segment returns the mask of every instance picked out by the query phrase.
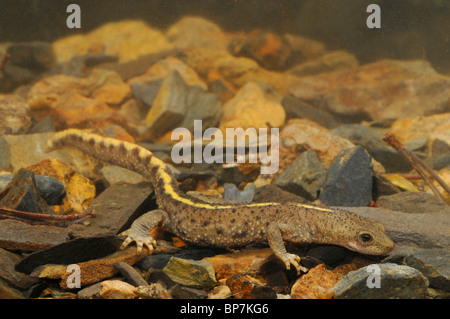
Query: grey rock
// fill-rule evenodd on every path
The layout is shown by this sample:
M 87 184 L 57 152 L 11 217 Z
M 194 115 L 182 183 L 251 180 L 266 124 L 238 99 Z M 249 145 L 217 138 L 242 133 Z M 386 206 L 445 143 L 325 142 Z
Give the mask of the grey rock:
M 319 192 L 325 180 L 326 174 L 326 170 L 320 162 L 315 151 L 310 150 L 302 153 L 290 164 L 274 182 L 275 185 L 286 191 L 288 191 L 300 196 L 308 200 L 316 200 Z
M 408 266 L 386 263 L 388 264 L 378 264 L 370 265 L 348 273 L 334 286 L 334 298 L 339 299 L 421 299 L 426 297 L 428 284 L 428 280 L 417 270 Z M 379 274 L 378 278 L 375 276 Z
M 149 106 L 151 106 L 162 84 L 162 79 L 157 79 L 149 83 L 130 83 L 130 86 L 132 90 L 133 95 L 135 98 Z
M 208 293 L 202 290 L 188 287 L 186 287 L 178 284 L 171 288 L 170 293 L 173 298 L 178 299 L 207 299 L 208 295 Z
M 268 184 L 270 185 L 265 185 L 256 189 L 255 195 L 253 201 L 254 202 L 278 202 L 282 203 L 289 202 L 306 203 L 305 199 L 292 193 L 283 190 L 279 187 L 272 184 Z
M 370 128 L 362 125 L 353 125 L 352 124 L 339 126 L 330 132 L 350 140 L 354 144 L 363 146 L 372 157 L 383 165 L 387 172 L 403 172 L 410 171 L 412 168 L 410 164 L 395 150 L 382 141 Z
M 345 150 L 337 155 L 327 173 L 319 198 L 323 203 L 329 206 L 367 206 L 370 202 L 372 198 L 372 172 L 371 159 L 362 146 L 357 147 Z
M 127 280 L 127 282 L 131 284 L 136 287 L 141 286 L 147 286 L 148 284 L 139 272 L 132 266 L 124 262 L 120 261 L 113 264 L 114 268 L 118 270 Z
M 11 56 L 10 62 L 15 65 L 39 71 L 50 70 L 56 63 L 56 57 L 53 51 L 52 45 L 50 43 L 42 42 L 29 42 L 25 43 L 19 43 L 13 44 L 8 47 L 7 51 Z
M 224 185 L 224 198 L 230 200 L 231 200 L 237 203 L 248 203 L 252 202 L 255 192 L 256 188 L 254 184 L 252 184 L 247 187 L 242 191 L 239 191 L 235 184 L 227 183 Z
M 396 211 L 400 211 L 408 213 L 425 213 L 446 212 L 450 215 L 450 208 L 447 204 L 431 194 L 423 192 L 419 192 L 405 191 L 393 195 L 385 196 L 380 197 L 377 202 L 381 207 L 392 210 Z
M 446 143 L 446 142 L 439 139 L 434 139 L 431 146 L 431 157 L 433 169 L 439 170 L 443 168 L 448 167 L 450 166 L 450 145 Z
M 405 258 L 405 264 L 418 270 L 428 279 L 431 287 L 450 292 L 450 251 L 447 249 L 418 249 Z

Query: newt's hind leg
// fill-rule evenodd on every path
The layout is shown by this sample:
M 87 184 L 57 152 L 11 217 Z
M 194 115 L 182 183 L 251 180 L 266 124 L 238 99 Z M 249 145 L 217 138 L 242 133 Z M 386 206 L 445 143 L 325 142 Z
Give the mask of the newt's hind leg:
M 137 247 L 137 251 L 140 252 L 144 245 L 152 252 L 156 245 L 156 240 L 150 236 L 150 231 L 154 229 L 157 225 L 165 224 L 169 220 L 166 212 L 158 209 L 148 212 L 135 220 L 129 229 L 121 233 L 122 236 L 127 236 L 122 245 L 120 249 L 123 249 L 133 242 L 136 242 Z

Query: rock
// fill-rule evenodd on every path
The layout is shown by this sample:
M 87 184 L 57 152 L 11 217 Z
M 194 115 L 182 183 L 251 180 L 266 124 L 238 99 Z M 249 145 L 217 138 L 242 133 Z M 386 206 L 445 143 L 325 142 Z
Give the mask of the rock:
M 21 168 L 8 185 L 9 190 L 2 198 L 0 201 L 0 206 L 1 206 L 20 211 L 41 214 L 53 214 L 54 212 L 47 204 L 41 196 L 39 191 L 37 188 L 33 172 Z
M 0 299 L 25 299 L 25 297 L 23 293 L 16 289 L 9 286 L 6 282 L 1 279 L 0 280 Z
M 450 293 L 450 257 L 448 249 L 418 249 L 404 259 L 405 264 L 418 270 L 429 280 L 430 287 L 440 289 Z
M 382 196 L 391 195 L 401 192 L 401 189 L 392 183 L 384 176 L 376 172 L 373 172 L 374 178 L 373 191 L 373 195 L 374 199 L 377 199 Z
M 215 276 L 215 272 L 211 264 L 207 262 L 201 261 L 196 261 L 172 257 L 166 266 L 163 270 L 172 280 L 180 284 L 188 287 L 197 288 L 212 288 L 217 282 Z
M 255 185 L 251 184 L 244 189 L 243 191 L 239 191 L 235 184 L 227 183 L 224 186 L 224 198 L 230 200 L 231 200 L 237 203 L 248 203 L 252 202 L 254 196 L 255 190 Z
M 237 274 L 243 274 L 253 276 L 258 275 L 260 268 L 269 256 L 273 254 L 271 250 L 267 248 L 268 249 L 246 249 L 236 252 L 219 255 L 203 258 L 202 261 L 210 263 L 214 269 L 217 280 L 224 279 Z
M 29 129 L 29 134 L 44 133 L 51 132 L 55 132 L 56 130 L 55 126 L 55 122 L 53 118 L 49 116 L 47 116 L 32 126 L 30 130 Z
M 167 289 L 160 283 L 156 283 L 145 286 L 141 286 L 134 289 L 134 293 L 140 298 L 145 299 L 171 299 L 172 297 Z
M 300 77 L 305 76 L 309 76 L 327 72 L 340 71 L 354 68 L 359 66 L 357 58 L 352 54 L 345 51 L 331 51 L 313 60 L 308 61 L 298 64 L 291 68 L 286 72 Z
M 203 18 L 186 16 L 182 18 L 171 26 L 166 33 L 166 39 L 178 49 L 201 48 L 207 48 L 226 49 L 228 43 L 228 39 L 225 33 L 214 23 Z
M 419 189 L 411 182 L 400 174 L 396 174 L 390 173 L 392 174 L 385 174 L 383 177 L 389 181 L 390 183 L 401 190 L 407 191 L 418 192 L 419 192 Z
M 435 139 L 439 139 L 450 145 L 450 113 L 436 114 L 434 115 L 414 117 L 409 111 L 408 114 L 409 117 L 399 119 L 392 124 L 391 131 L 397 138 L 400 142 L 404 143 L 408 141 L 426 137 L 428 137 L 431 142 Z
M 172 71 L 164 80 L 153 102 L 153 104 L 145 119 L 145 123 L 150 133 L 159 136 L 163 135 L 169 130 L 177 127 L 183 121 L 186 111 L 186 106 L 187 86 L 181 76 L 177 71 Z
M 122 242 L 120 239 L 114 236 L 110 236 L 83 238 L 68 240 L 67 230 L 63 229 L 66 235 L 63 241 L 56 244 L 49 245 L 43 250 L 29 254 L 20 261 L 16 266 L 16 270 L 29 275 L 34 269 L 40 266 L 49 264 L 62 265 L 67 265 L 84 262 L 94 259 L 102 258 L 111 254 L 118 250 Z M 48 241 L 50 241 L 53 229 L 49 226 L 33 226 L 29 226 L 37 229 L 35 231 L 41 231 L 41 238 L 44 232 Z
M 367 206 L 370 202 L 372 198 L 372 170 L 370 157 L 360 145 L 355 148 L 346 150 L 337 156 L 335 160 L 329 169 L 324 183 L 319 198 L 326 206 Z
M 288 42 L 292 53 L 292 63 L 298 62 L 296 63 L 304 62 L 308 60 L 314 60 L 327 53 L 326 52 L 325 44 L 316 40 L 315 40 L 300 36 L 291 34 L 286 34 L 282 37 Z
M 254 202 L 289 202 L 306 203 L 305 199 L 301 197 L 285 191 L 279 187 L 271 184 L 257 188 L 253 201 Z
M 119 261 L 113 264 L 113 267 L 119 271 L 121 275 L 123 275 L 127 280 L 130 284 L 136 287 L 143 286 L 148 286 L 148 284 L 139 272 L 134 268 L 130 265 L 124 262 Z
M 370 265 L 349 273 L 342 278 L 334 287 L 334 298 L 339 299 L 352 299 L 356 298 L 361 299 L 421 299 L 426 297 L 428 284 L 428 280 L 418 271 L 411 267 L 388 263 L 386 264 L 380 264 Z M 376 284 L 377 280 L 370 277 L 375 273 L 373 269 L 367 267 L 378 267 L 380 276 L 378 280 L 380 287 L 374 287 L 368 288 L 369 284 Z
M 320 264 L 314 268 L 309 270 L 309 272 L 298 279 L 291 288 L 291 299 L 331 299 L 333 296 L 333 287 L 342 277 L 348 273 L 357 269 L 354 264 L 347 264 L 337 267 L 333 270 L 328 270 L 324 264 Z
M 61 200 L 65 192 L 65 184 L 53 178 L 47 176 L 35 175 L 34 177 L 36 184 L 38 190 L 42 198 L 46 201 L 48 205 L 56 205 L 61 202 Z M 13 179 L 15 175 L 13 174 L 0 174 L 0 191 L 4 189 Z
M 194 131 L 194 120 L 201 120 L 203 128 L 204 129 L 212 127 L 217 127 L 222 115 L 222 104 L 217 95 L 209 92 L 197 86 L 193 86 L 188 89 L 186 100 L 186 114 L 180 127 L 186 128 L 192 132 Z
M 66 196 L 64 197 L 61 209 L 65 213 L 73 211 L 77 213 L 84 213 L 94 200 L 96 192 L 94 184 L 86 177 L 76 172 L 67 165 L 60 161 L 52 158 L 48 158 L 25 168 L 29 169 L 36 174 L 49 176 L 58 180 L 66 185 Z
M 145 178 L 141 175 L 132 171 L 116 166 L 109 165 L 102 167 L 99 171 L 105 180 L 108 185 L 113 185 L 117 183 L 137 184 L 145 181 Z
M 433 169 L 438 170 L 450 166 L 450 145 L 447 143 L 439 139 L 434 139 L 434 140 L 431 145 L 431 149 L 432 165 Z
M 76 224 L 69 227 L 74 238 L 104 234 L 117 234 L 127 229 L 136 218 L 154 208 L 156 208 L 153 196 L 153 187 L 147 182 L 143 182 L 136 184 L 117 183 L 109 187 L 96 198 L 88 209 L 95 212 L 95 218 L 90 219 L 87 225 Z
M 288 88 L 298 81 L 298 77 L 291 75 L 267 70 L 258 66 L 256 62 L 251 59 L 243 57 L 234 57 L 225 50 L 205 48 L 196 48 L 184 52 L 185 56 L 183 60 L 197 72 L 202 77 L 207 78 L 211 70 L 217 70 L 220 76 L 234 87 L 241 88 L 250 82 L 265 83 L 276 90 L 279 94 L 284 95 L 288 93 Z
M 129 85 L 123 82 L 122 78 L 115 72 L 110 70 L 99 69 L 95 69 L 90 72 L 89 79 L 92 83 L 94 88 L 90 95 L 93 99 L 111 106 L 119 105 L 131 96 L 131 89 Z
M 67 229 L 61 227 L 40 225 L 35 225 L 33 226 L 17 220 L 6 219 L 4 220 L 0 220 L 0 247 L 10 250 L 37 251 L 46 249 L 62 243 L 66 241 L 69 233 Z
M 378 199 L 377 202 L 381 207 L 392 210 L 396 211 L 400 211 L 408 213 L 434 213 L 445 212 L 450 213 L 450 207 L 439 199 L 433 195 L 423 192 L 418 192 L 407 191 L 388 196 L 383 196 Z
M 382 60 L 348 70 L 338 71 L 300 78 L 294 84 L 289 91 L 295 97 L 318 106 L 338 116 L 347 123 L 369 120 L 388 123 L 401 118 L 406 114 L 413 116 L 419 116 L 446 112 L 450 95 L 446 89 L 450 82 L 450 78 L 439 74 L 432 68 L 428 62 L 419 60 L 413 61 Z M 385 80 L 379 81 L 380 77 Z
M 86 34 L 79 34 L 65 37 L 53 42 L 53 47 L 56 56 L 59 63 L 67 61 L 73 58 L 74 54 L 81 56 L 89 52 L 103 51 L 104 54 L 119 56 L 119 61 L 122 62 L 134 60 L 141 56 L 153 53 L 172 49 L 172 45 L 168 43 L 163 34 L 160 31 L 150 28 L 144 21 L 125 20 L 121 21 L 107 23 Z M 102 49 L 98 50 L 99 46 Z
M 305 118 L 319 124 L 324 127 L 329 128 L 335 128 L 338 124 L 338 120 L 330 113 L 319 108 L 315 107 L 313 105 L 297 99 L 290 95 L 288 95 L 283 98 L 282 102 L 281 102 L 286 112 L 287 119 L 298 118 Z
M 232 297 L 232 293 L 230 289 L 227 285 L 218 285 L 211 290 L 208 295 L 208 299 L 227 299 Z
M 302 119 L 291 119 L 285 126 L 280 133 L 280 138 L 281 142 L 280 153 L 282 152 L 282 147 L 288 148 L 292 147 L 303 146 L 308 149 L 316 151 L 320 162 L 328 169 L 336 156 L 342 151 L 349 148 L 354 147 L 354 144 L 345 139 L 330 133 L 326 129 L 311 121 Z
M 51 44 L 37 41 L 38 42 L 34 42 L 18 43 L 12 44 L 8 47 L 7 52 L 11 55 L 10 62 L 18 66 L 37 71 L 43 71 L 51 69 L 56 63 L 56 60 Z
M 286 68 L 290 58 L 291 58 L 291 49 L 287 40 L 281 36 L 275 33 L 259 30 L 255 30 L 246 35 L 244 39 L 238 39 L 231 43 L 229 50 L 234 56 L 242 56 L 250 58 L 258 62 L 258 64 L 267 69 L 272 70 L 282 70 Z
M 248 83 L 238 91 L 236 95 L 223 106 L 223 113 L 219 127 L 223 132 L 227 128 L 241 128 L 246 129 L 251 127 L 256 128 L 265 128 L 269 125 L 272 127 L 279 127 L 284 124 L 285 116 L 285 112 L 282 106 L 278 103 L 270 100 L 266 98 L 263 91 L 259 85 L 250 82 Z M 258 108 L 254 107 L 258 104 Z
M 11 134 L 23 134 L 27 132 L 31 126 L 30 108 L 23 98 L 17 95 L 6 95 L 0 94 L 0 117 L 2 120 L 0 123 L 0 135 Z
M 202 290 L 183 286 L 176 284 L 170 291 L 171 296 L 176 299 L 207 299 L 208 297 L 208 293 Z
M 33 278 L 15 270 L 14 268 L 17 263 L 21 260 L 21 257 L 13 253 L 6 250 L 0 248 L 0 280 L 3 280 L 13 287 L 23 290 L 27 289 L 38 281 L 36 278 Z
M 275 185 L 285 190 L 298 195 L 310 201 L 316 200 L 321 187 L 325 180 L 326 174 L 327 174 L 325 169 L 320 162 L 315 151 L 305 151 L 290 164 L 274 182 Z
M 106 280 L 101 283 L 101 288 L 99 294 L 100 298 L 105 299 L 134 299 L 137 297 L 134 291 L 134 287 L 128 283 L 118 280 Z
M 276 299 L 276 292 L 272 288 L 253 277 L 246 275 L 237 274 L 230 277 L 226 279 L 226 284 L 230 289 L 234 298 L 239 299 Z
M 406 246 L 416 248 L 446 248 L 450 246 L 450 238 L 448 230 L 450 227 L 450 215 L 446 212 L 424 213 L 417 213 L 413 214 L 388 210 L 380 208 L 360 207 L 346 207 L 345 209 L 353 212 L 363 217 L 370 218 L 380 222 L 385 226 L 388 235 L 393 239 L 397 246 Z
M 349 124 L 340 126 L 332 130 L 331 133 L 338 135 L 349 140 L 354 144 L 363 146 L 372 157 L 383 165 L 387 172 L 409 172 L 412 168 L 408 161 L 406 160 L 395 150 L 382 141 L 382 139 L 376 136 L 375 132 L 368 127 L 361 125 L 354 124 L 354 125 Z

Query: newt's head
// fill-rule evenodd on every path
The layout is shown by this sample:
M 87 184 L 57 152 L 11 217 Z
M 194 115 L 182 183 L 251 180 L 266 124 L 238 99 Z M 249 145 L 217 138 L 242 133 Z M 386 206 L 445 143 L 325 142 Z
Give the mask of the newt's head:
M 344 234 L 345 240 L 339 244 L 349 249 L 363 254 L 374 255 L 385 255 L 392 251 L 395 244 L 391 238 L 387 235 L 384 227 L 381 223 L 357 216 L 353 216 L 356 220 L 350 223 L 351 227 L 344 227 L 345 229 Z

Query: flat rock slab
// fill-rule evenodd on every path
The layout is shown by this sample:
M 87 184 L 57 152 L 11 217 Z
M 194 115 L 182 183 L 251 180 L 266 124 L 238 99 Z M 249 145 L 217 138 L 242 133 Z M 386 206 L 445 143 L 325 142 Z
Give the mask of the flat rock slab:
M 0 249 L 0 278 L 7 282 L 11 285 L 19 289 L 27 289 L 38 281 L 39 279 L 33 278 L 15 270 L 14 268 L 17 263 L 21 261 L 21 257 L 13 253 L 3 249 Z
M 68 238 L 69 232 L 67 228 L 53 226 L 39 225 L 31 225 L 20 221 L 9 219 L 0 220 L 0 248 L 4 248 L 10 250 L 40 251 L 65 242 Z
M 65 242 L 45 250 L 30 254 L 21 260 L 15 267 L 16 270 L 29 275 L 36 267 L 48 264 L 61 264 L 65 265 L 79 263 L 104 257 L 117 251 L 122 243 L 121 239 L 115 236 L 101 236 L 103 237 L 80 238 Z
M 95 212 L 96 217 L 89 219 L 87 225 L 79 224 L 72 225 L 69 227 L 72 237 L 76 238 L 96 235 L 96 236 L 109 234 L 114 235 L 126 230 L 136 218 L 145 213 L 156 208 L 156 204 L 153 195 L 153 188 L 149 182 L 143 182 L 138 184 L 117 183 L 109 187 L 95 199 L 89 209 Z

